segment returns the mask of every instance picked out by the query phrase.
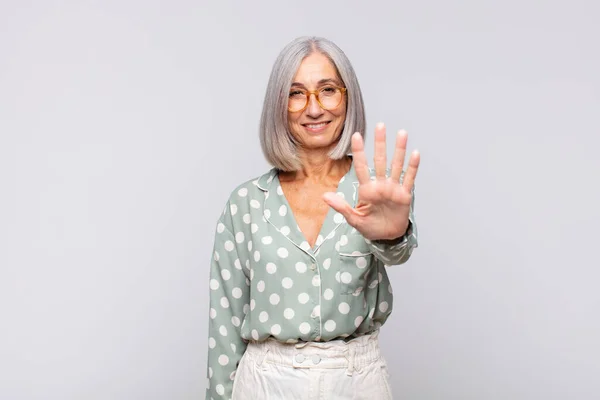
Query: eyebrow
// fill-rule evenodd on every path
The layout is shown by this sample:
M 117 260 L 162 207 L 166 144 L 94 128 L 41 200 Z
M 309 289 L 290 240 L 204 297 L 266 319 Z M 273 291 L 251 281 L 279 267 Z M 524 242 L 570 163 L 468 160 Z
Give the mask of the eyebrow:
M 329 83 L 333 83 L 342 86 L 341 82 L 335 79 L 328 78 L 326 79 L 321 79 L 317 84 L 318 86 Z M 291 86 L 296 86 L 305 87 L 304 84 L 303 84 L 299 82 L 293 82 Z

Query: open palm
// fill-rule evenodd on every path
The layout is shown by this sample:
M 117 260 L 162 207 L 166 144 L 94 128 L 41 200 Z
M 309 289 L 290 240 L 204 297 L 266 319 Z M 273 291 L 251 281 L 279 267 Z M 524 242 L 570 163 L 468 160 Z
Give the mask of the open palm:
M 347 203 L 344 199 L 331 192 L 325 194 L 323 198 L 329 205 L 345 217 L 346 221 L 358 231 L 367 239 L 372 240 L 396 239 L 402 236 L 408 228 L 410 208 L 412 200 L 412 190 L 419 166 L 420 158 L 419 152 L 415 150 L 411 155 L 406 172 L 403 175 L 403 167 L 406 153 L 407 135 L 406 131 L 398 132 L 389 176 L 386 175 L 387 164 L 386 153 L 385 126 L 381 123 L 375 128 L 375 144 L 374 155 L 375 179 L 371 179 L 369 169 L 364 150 L 364 143 L 361 135 L 357 133 L 353 135 L 351 144 L 352 148 L 354 166 L 359 183 L 358 194 L 358 202 L 354 208 Z

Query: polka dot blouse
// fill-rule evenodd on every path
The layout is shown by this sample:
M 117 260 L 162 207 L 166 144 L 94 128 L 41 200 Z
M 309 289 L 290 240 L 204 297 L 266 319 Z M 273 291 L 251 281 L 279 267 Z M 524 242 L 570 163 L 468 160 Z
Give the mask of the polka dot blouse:
M 217 224 L 210 273 L 210 307 L 207 399 L 230 399 L 237 364 L 241 358 L 249 341 L 260 341 L 272 337 L 282 342 L 293 343 L 300 341 L 325 341 L 357 337 L 375 331 L 386 321 L 392 310 L 392 288 L 384 266 L 406 263 L 417 243 L 417 232 L 412 207 L 408 232 L 397 241 L 369 241 L 346 222 L 342 215 L 330 208 L 313 249 L 307 242 L 297 224 L 281 188 L 276 168 L 257 179 L 244 183 L 234 190 Z M 357 199 L 358 180 L 353 166 L 338 184 L 337 193 L 354 206 Z

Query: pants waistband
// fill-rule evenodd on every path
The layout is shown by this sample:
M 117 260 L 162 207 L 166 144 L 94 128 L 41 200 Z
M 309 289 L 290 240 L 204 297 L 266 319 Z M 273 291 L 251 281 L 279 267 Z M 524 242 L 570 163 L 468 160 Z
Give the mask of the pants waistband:
M 372 363 L 381 357 L 377 330 L 373 333 L 355 338 L 349 341 L 337 340 L 326 342 L 302 342 L 294 344 L 283 343 L 271 338 L 263 342 L 250 341 L 246 350 L 247 356 L 253 358 L 260 367 L 266 364 L 277 364 L 297 368 L 346 368 L 348 375 L 352 375 L 354 371 Z

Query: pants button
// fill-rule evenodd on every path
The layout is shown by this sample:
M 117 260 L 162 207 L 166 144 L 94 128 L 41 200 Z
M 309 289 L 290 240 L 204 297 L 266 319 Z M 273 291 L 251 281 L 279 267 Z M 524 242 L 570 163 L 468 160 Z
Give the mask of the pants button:
M 305 356 L 302 354 L 297 354 L 295 357 L 296 362 L 301 363 L 303 363 L 305 360 Z
M 319 364 L 319 363 L 321 360 L 320 356 L 318 355 L 313 355 L 312 357 L 312 361 L 314 365 Z

